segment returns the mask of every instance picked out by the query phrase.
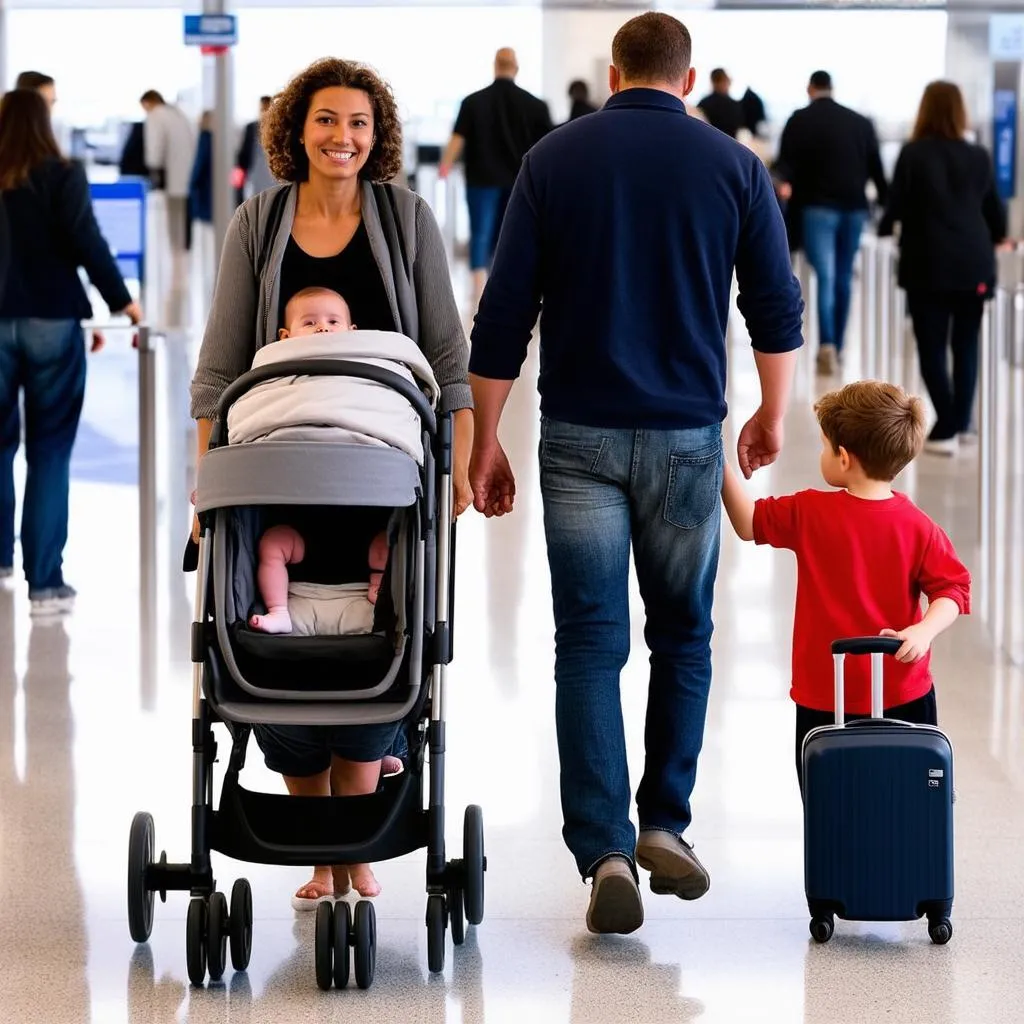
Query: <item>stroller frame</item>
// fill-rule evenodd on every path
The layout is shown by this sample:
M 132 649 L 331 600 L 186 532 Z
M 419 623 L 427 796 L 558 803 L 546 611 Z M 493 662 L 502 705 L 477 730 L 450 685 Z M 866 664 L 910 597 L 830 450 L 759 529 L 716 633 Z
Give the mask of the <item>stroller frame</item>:
M 484 856 L 482 812 L 474 805 L 465 809 L 463 859 L 447 860 L 445 842 L 445 732 L 446 670 L 453 657 L 452 609 L 454 582 L 455 525 L 452 514 L 453 423 L 451 413 L 438 417 L 417 385 L 382 367 L 338 358 L 286 361 L 247 372 L 231 384 L 221 396 L 210 442 L 210 454 L 226 444 L 227 411 L 245 392 L 270 379 L 291 376 L 341 376 L 364 379 L 397 391 L 409 401 L 421 420 L 424 457 L 418 488 L 413 615 L 400 642 L 398 671 L 409 676 L 409 696 L 401 706 L 377 704 L 384 717 L 367 720 L 399 721 L 410 742 L 407 770 L 396 779 L 385 779 L 377 793 L 366 797 L 300 797 L 246 792 L 239 784 L 252 724 L 244 719 L 245 705 L 218 704 L 216 693 L 223 671 L 223 609 L 211 616 L 210 597 L 214 527 L 228 524 L 223 506 L 204 507 L 201 491 L 197 505 L 200 527 L 191 651 L 193 667 L 191 856 L 188 863 L 169 863 L 165 852 L 156 861 L 153 818 L 146 812 L 135 814 L 129 838 L 128 913 L 131 938 L 144 943 L 151 935 L 155 893 L 165 902 L 167 891 L 188 891 L 191 896 L 186 926 L 188 976 L 194 985 L 219 980 L 225 970 L 229 943 L 234 970 L 247 968 L 252 941 L 252 906 L 250 885 L 243 877 L 234 882 L 230 905 L 217 887 L 210 855 L 214 850 L 245 861 L 277 864 L 352 863 L 388 859 L 426 847 L 428 966 L 433 973 L 444 969 L 446 929 L 450 923 L 454 945 L 463 943 L 466 922 L 477 924 L 483 920 Z M 348 984 L 348 946 L 354 946 L 356 982 L 363 989 L 373 983 L 377 929 L 372 902 L 359 901 L 352 922 L 347 903 L 324 900 L 317 907 L 315 934 L 316 977 L 321 989 Z M 214 805 L 213 766 L 218 756 L 213 724 L 226 724 L 233 741 L 217 809 Z M 339 817 L 360 819 L 369 838 L 341 843 L 335 835 Z M 425 558 L 432 543 L 437 549 L 430 607 L 424 608 Z M 285 837 L 304 831 L 304 841 L 288 842 L 267 823 L 283 821 Z M 424 756 L 429 750 L 429 786 L 424 810 Z M 231 658 L 231 674 L 242 680 Z M 380 686 L 362 691 L 373 697 Z

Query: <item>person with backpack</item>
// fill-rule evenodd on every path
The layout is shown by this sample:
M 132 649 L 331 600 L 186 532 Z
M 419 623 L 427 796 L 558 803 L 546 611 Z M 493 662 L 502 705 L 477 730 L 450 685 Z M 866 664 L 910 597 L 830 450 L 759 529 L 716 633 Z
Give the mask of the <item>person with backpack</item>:
M 22 555 L 33 614 L 61 613 L 72 608 L 76 592 L 63 580 L 62 555 L 68 533 L 69 467 L 84 397 L 86 363 L 81 321 L 92 317 L 92 309 L 77 270 L 82 266 L 110 309 L 139 324 L 144 314 L 131 297 L 95 219 L 84 168 L 62 157 L 53 135 L 47 101 L 34 89 L 15 89 L 0 101 L 0 431 L 0 578 L 13 576 L 15 506 L 14 461 L 21 439 L 19 392 L 24 394 L 27 475 L 21 522 Z M 92 350 L 103 345 L 97 334 Z

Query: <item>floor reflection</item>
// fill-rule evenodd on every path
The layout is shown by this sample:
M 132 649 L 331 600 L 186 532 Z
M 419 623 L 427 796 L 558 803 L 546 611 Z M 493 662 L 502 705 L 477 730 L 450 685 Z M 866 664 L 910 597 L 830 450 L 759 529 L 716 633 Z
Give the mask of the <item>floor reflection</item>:
M 62 622 L 33 621 L 29 632 L 24 673 L 19 688 L 17 654 L 21 635 L 14 622 L 14 593 L 0 584 L 0 718 L 4 723 L 0 746 L 0 945 L 5 959 L 0 977 L 0 1005 L 9 1021 L 91 1020 L 90 990 L 87 975 L 88 954 L 82 890 L 74 858 L 69 856 L 75 841 L 74 727 L 70 701 L 69 639 Z M 36 980 L 30 988 L 24 984 L 27 978 Z

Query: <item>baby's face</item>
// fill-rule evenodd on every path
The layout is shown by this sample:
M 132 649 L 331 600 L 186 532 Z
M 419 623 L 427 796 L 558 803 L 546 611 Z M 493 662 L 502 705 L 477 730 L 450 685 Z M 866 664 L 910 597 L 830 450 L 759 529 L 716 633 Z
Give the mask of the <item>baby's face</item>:
M 296 337 L 322 333 L 340 332 L 353 329 L 348 306 L 340 296 L 327 294 L 318 294 L 296 300 L 289 304 L 287 312 L 288 318 L 283 337 Z

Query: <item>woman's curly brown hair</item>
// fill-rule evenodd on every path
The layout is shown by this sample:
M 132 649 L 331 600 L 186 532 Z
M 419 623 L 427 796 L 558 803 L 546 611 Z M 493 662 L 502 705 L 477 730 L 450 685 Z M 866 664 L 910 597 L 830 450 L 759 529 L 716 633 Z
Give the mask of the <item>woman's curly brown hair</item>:
M 360 63 L 334 58 L 325 58 L 315 62 L 291 80 L 282 92 L 275 97 L 261 124 L 261 139 L 271 172 L 278 180 L 292 182 L 307 181 L 309 172 L 308 157 L 300 140 L 313 95 L 321 89 L 339 87 L 361 90 L 370 97 L 373 109 L 375 142 L 366 163 L 360 172 L 360 177 L 376 182 L 389 181 L 401 171 L 403 164 L 402 130 L 397 108 L 390 86 L 371 68 Z

